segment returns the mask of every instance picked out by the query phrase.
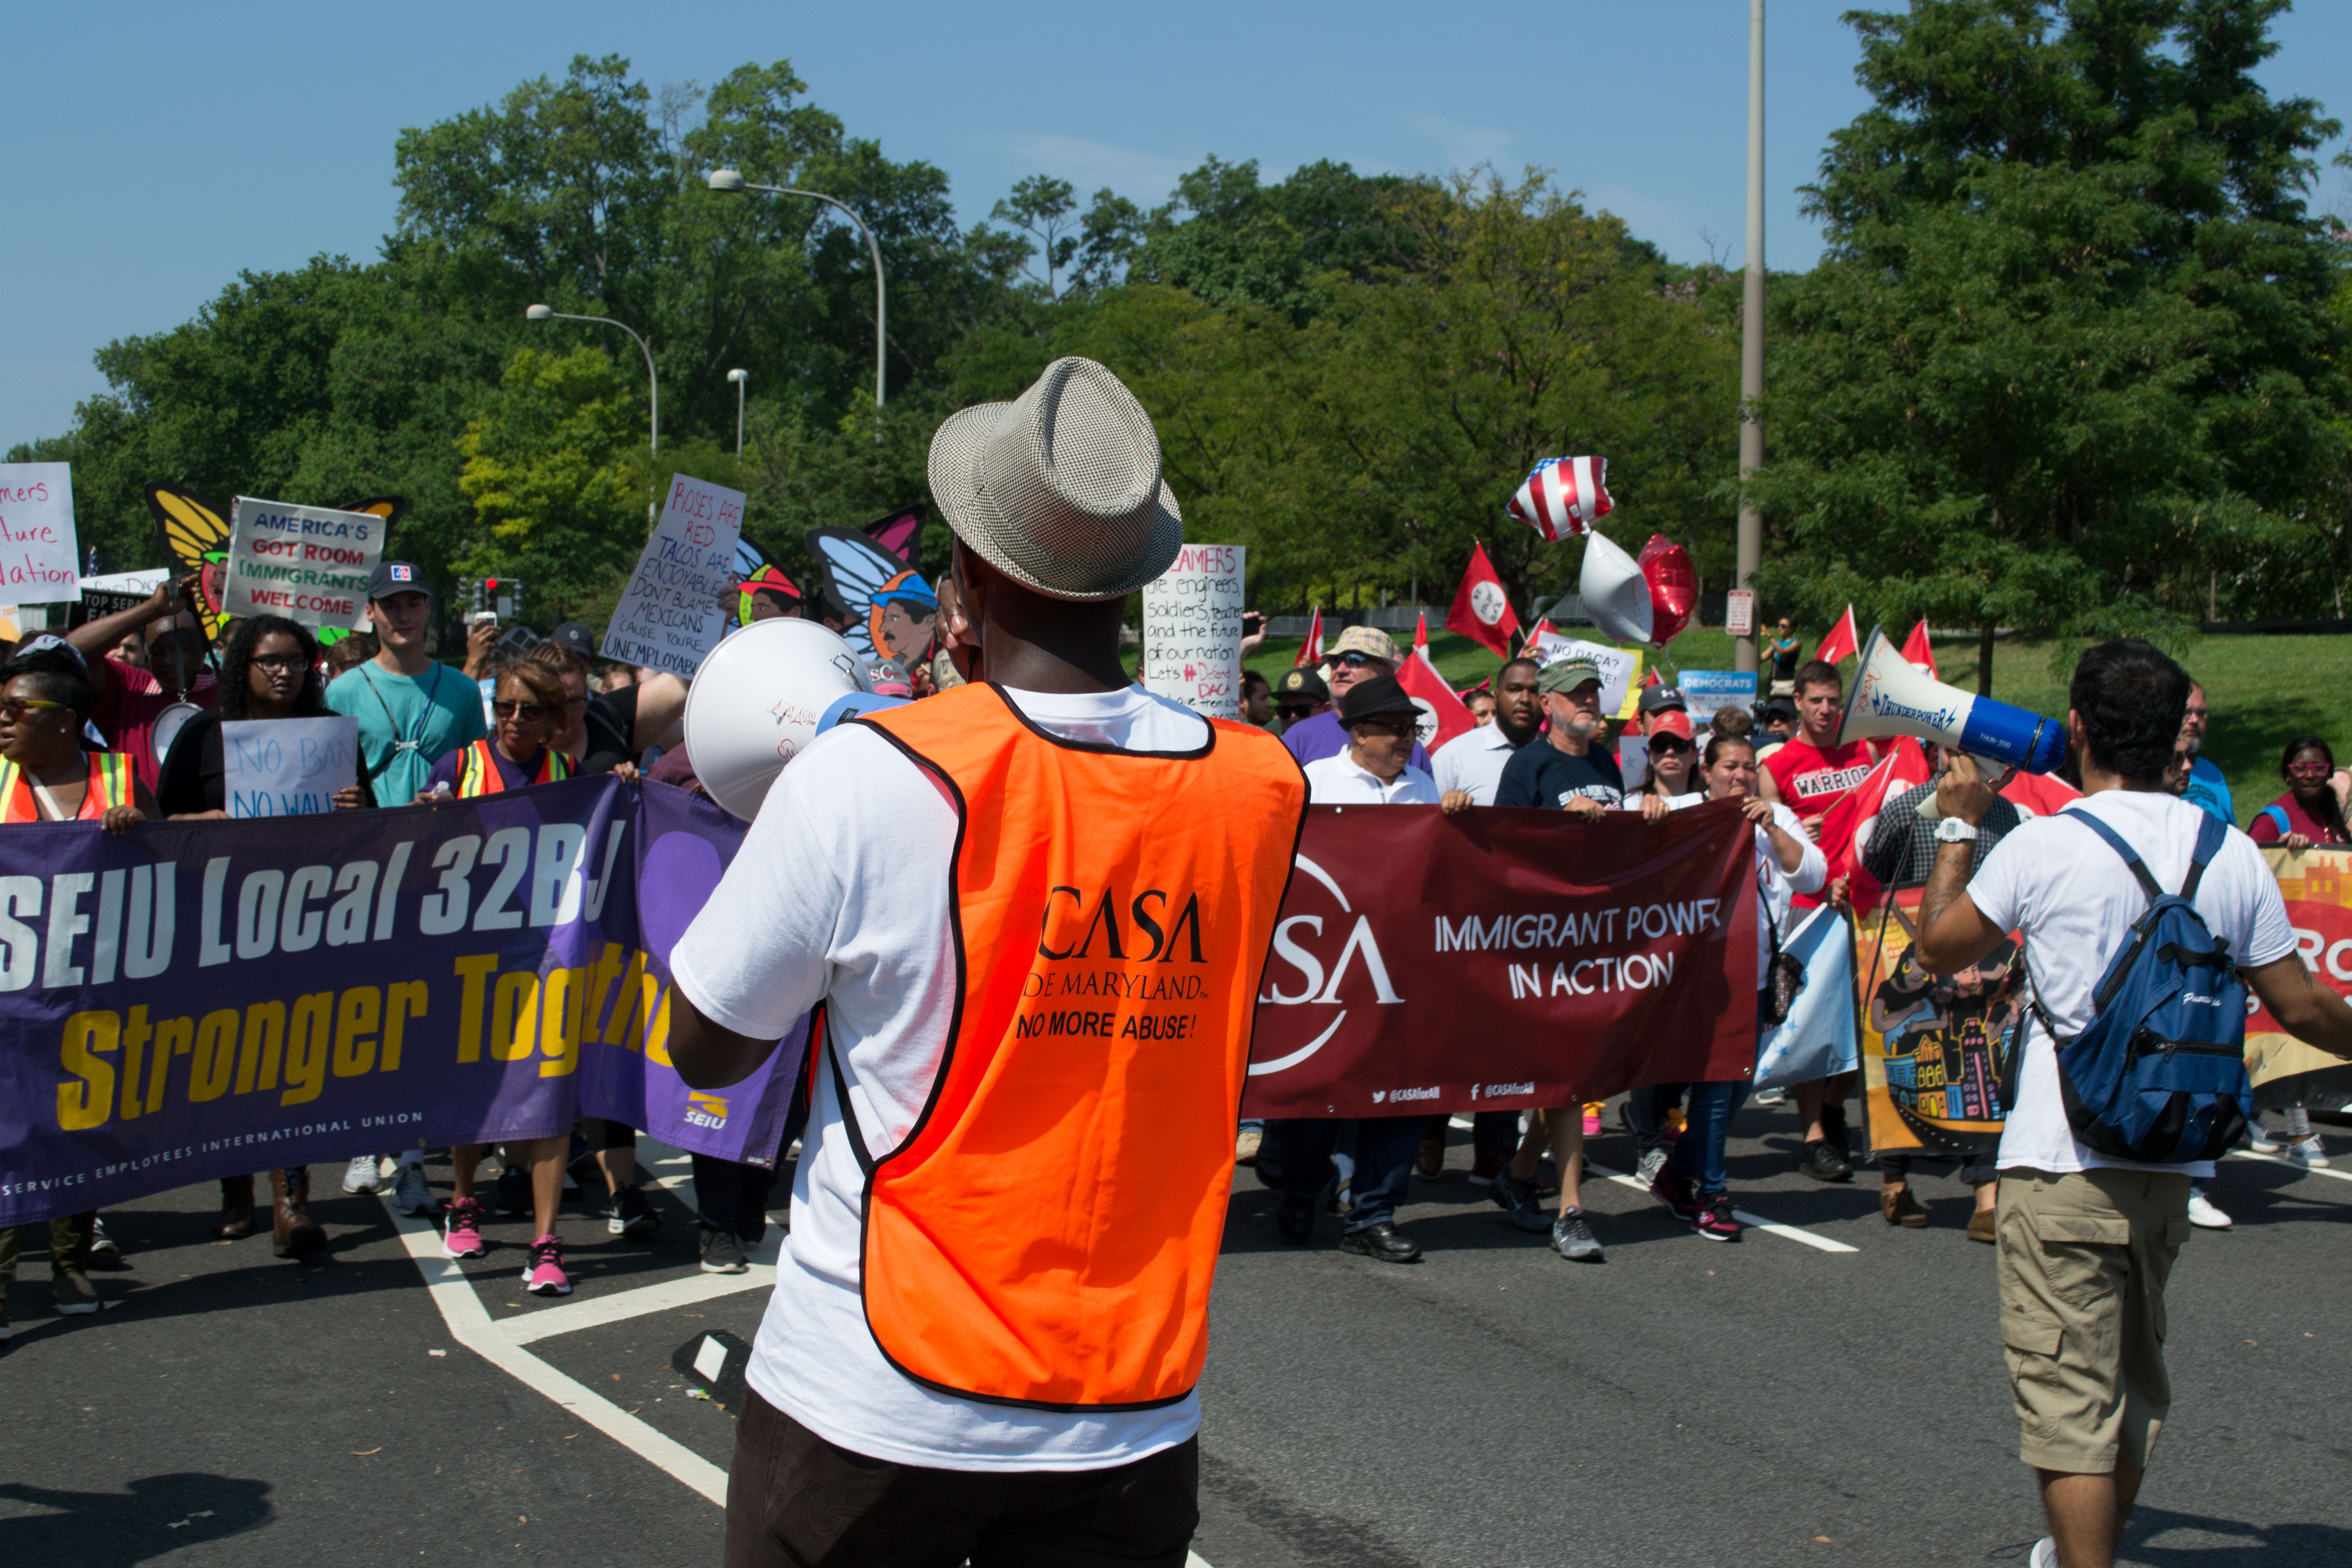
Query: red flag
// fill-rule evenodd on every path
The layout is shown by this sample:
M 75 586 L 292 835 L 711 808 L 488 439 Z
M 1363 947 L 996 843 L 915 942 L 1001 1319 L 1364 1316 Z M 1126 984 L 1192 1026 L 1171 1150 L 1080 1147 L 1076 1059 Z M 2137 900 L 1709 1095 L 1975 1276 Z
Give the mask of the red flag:
M 1537 647 L 1540 639 L 1548 635 L 1558 636 L 1557 630 L 1547 617 L 1543 617 L 1528 631 L 1520 649 L 1521 656 L 1528 656 L 1528 650 Z
M 1834 664 L 1859 652 L 1859 646 L 1852 607 L 1849 603 L 1841 619 L 1821 644 L 1815 655 L 1816 659 Z
M 1428 650 L 1425 611 L 1417 626 L 1412 653 L 1397 672 L 1398 682 L 1422 710 L 1418 737 L 1426 750 L 1433 754 L 1454 739 L 1476 728 L 1475 719 L 1433 664 Z
M 1483 644 L 1501 658 L 1510 658 L 1509 635 L 1520 626 L 1498 576 L 1479 542 L 1474 544 L 1474 552 L 1447 616 L 1446 628 Z
M 2021 814 L 2035 816 L 2053 815 L 2071 801 L 2081 797 L 2081 793 L 2056 776 L 2014 773 L 1999 793 L 2019 808 Z
M 1313 609 L 1309 628 L 1294 662 L 1294 667 L 1313 667 L 1320 664 L 1323 659 L 1322 635 L 1319 605 Z
M 1833 883 L 1840 876 L 1851 876 L 1850 892 L 1858 915 L 1874 910 L 1885 890 L 1863 866 L 1855 843 L 1859 829 L 1877 817 L 1885 800 L 1929 778 L 1925 752 L 1916 740 L 1903 736 L 1892 742 L 1886 753 L 1864 780 L 1837 799 L 1822 816 L 1818 841 L 1828 865 L 1828 879 Z M 1811 907 L 1825 900 L 1819 897 L 1800 896 L 1795 902 L 1801 907 Z
M 1902 647 L 1902 656 L 1906 661 L 1924 667 L 1930 677 L 1939 679 L 1930 644 L 1928 623 L 1923 616 Z

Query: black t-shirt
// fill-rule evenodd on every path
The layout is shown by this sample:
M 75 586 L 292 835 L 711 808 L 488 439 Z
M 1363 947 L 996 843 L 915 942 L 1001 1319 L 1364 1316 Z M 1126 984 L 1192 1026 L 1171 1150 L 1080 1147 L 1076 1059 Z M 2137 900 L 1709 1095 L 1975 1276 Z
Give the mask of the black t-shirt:
M 1563 810 L 1570 799 L 1580 796 L 1594 799 L 1605 808 L 1617 808 L 1623 800 L 1622 777 L 1614 753 L 1595 747 L 1580 757 L 1566 753 L 1541 736 L 1515 752 L 1505 766 L 1496 787 L 1495 805 Z
M 223 717 L 215 710 L 192 716 L 174 738 L 162 767 L 155 794 L 158 806 L 165 816 L 226 810 L 225 765 L 222 732 Z M 363 772 L 359 781 L 362 798 L 371 805 L 376 804 Z
M 576 768 L 583 773 L 607 773 L 623 762 L 635 763 L 639 752 L 632 747 L 638 689 L 635 684 L 608 692 L 591 695 L 585 712 L 583 751 Z

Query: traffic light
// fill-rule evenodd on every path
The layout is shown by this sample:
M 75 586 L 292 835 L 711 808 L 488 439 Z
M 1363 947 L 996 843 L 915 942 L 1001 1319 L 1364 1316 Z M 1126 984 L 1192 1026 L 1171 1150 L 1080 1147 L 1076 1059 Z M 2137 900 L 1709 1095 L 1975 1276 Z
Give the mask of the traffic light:
M 470 613 L 478 614 L 486 610 L 494 612 L 502 619 L 509 619 L 521 614 L 524 606 L 524 582 L 514 577 L 486 577 L 467 580 Z

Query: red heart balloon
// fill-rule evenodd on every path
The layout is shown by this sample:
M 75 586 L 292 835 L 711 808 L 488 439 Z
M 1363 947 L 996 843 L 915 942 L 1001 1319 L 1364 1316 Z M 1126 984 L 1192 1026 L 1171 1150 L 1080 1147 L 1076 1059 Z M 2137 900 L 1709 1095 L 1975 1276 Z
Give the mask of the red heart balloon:
M 1661 649 L 1691 623 L 1696 614 L 1699 586 L 1696 572 L 1685 548 L 1654 533 L 1642 550 L 1637 563 L 1650 588 L 1653 606 L 1653 643 Z

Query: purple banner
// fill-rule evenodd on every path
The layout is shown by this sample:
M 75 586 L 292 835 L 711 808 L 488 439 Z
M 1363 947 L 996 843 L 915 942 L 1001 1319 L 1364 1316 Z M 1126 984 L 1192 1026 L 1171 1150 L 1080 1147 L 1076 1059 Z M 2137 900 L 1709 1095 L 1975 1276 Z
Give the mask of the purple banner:
M 706 802 L 664 785 L 627 786 L 600 776 L 464 802 L 307 818 L 144 825 L 116 839 L 89 824 L 22 825 L 0 830 L 0 1226 L 22 1224 L 215 1177 L 414 1147 L 561 1134 L 579 1113 L 611 1117 L 704 1154 L 772 1161 L 801 1044 L 789 1039 L 763 1073 L 715 1097 L 688 1090 L 668 1063 L 668 952 L 741 841 L 741 828 Z

